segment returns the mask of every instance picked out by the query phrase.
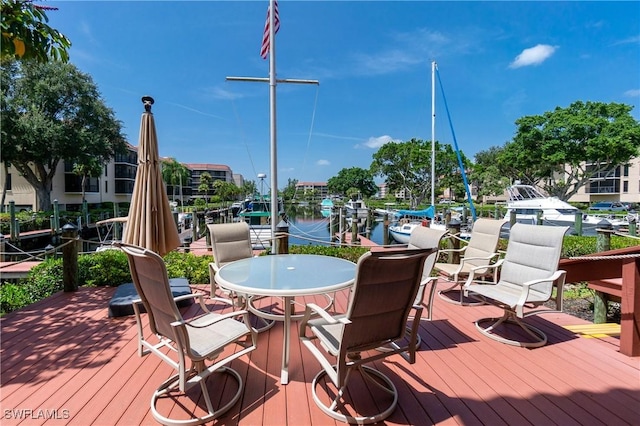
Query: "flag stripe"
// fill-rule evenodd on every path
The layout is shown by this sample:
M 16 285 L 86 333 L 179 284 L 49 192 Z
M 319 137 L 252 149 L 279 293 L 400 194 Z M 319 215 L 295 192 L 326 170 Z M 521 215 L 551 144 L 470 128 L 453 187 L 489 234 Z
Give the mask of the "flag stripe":
M 262 44 L 260 54 L 263 59 L 266 59 L 269 51 L 270 45 L 270 7 L 268 7 L 266 21 L 263 33 Z M 274 1 L 274 11 L 275 9 L 274 18 L 274 34 L 278 32 L 280 25 L 278 7 L 277 1 Z

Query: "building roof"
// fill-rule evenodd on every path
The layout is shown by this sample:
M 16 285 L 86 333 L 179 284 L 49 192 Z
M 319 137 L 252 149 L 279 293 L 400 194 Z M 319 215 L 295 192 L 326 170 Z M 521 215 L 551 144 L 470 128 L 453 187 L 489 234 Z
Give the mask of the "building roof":
M 193 170 L 220 170 L 231 171 L 230 167 L 226 165 L 219 164 L 197 163 L 184 163 L 185 166 Z

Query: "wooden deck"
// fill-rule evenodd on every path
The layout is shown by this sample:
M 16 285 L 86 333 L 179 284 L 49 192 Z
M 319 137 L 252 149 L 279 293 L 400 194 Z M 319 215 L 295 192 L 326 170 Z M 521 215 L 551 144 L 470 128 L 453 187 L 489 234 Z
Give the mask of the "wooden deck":
M 550 342 L 544 347 L 531 350 L 509 346 L 485 338 L 476 331 L 473 322 L 476 318 L 498 314 L 496 307 L 462 307 L 444 302 L 436 297 L 433 322 L 423 321 L 421 328 L 422 346 L 415 364 L 409 365 L 397 355 L 376 365 L 391 375 L 400 392 L 399 406 L 385 424 L 391 425 L 463 424 L 510 425 L 605 425 L 638 424 L 640 420 L 640 359 L 624 356 L 618 351 L 619 339 L 602 334 L 597 337 L 570 331 L 562 326 L 589 323 L 565 314 L 549 314 L 530 319 L 548 333 Z M 1 424 L 6 425 L 22 424 L 127 425 L 155 424 L 149 409 L 150 396 L 154 388 L 171 374 L 170 368 L 154 356 L 138 357 L 134 317 L 109 319 L 106 308 L 114 288 L 82 288 L 76 293 L 60 293 L 1 319 Z M 289 385 L 281 385 L 279 381 L 281 355 L 282 324 L 260 335 L 257 350 L 233 363 L 246 382 L 243 397 L 230 412 L 215 424 L 232 425 L 336 425 L 316 407 L 310 394 L 310 383 L 320 366 L 295 339 L 292 343 Z M 347 295 L 338 293 L 336 310 L 344 309 Z M 179 412 L 181 407 L 167 401 L 163 408 Z M 183 402 L 188 409 L 198 409 L 193 400 L 185 398 Z M 194 315 L 193 307 L 185 310 L 185 316 Z

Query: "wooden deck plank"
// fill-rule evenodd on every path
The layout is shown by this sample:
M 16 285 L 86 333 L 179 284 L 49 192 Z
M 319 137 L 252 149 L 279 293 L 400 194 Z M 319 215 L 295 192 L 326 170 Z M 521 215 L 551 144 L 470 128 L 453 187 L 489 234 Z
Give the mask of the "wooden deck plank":
M 640 418 L 640 359 L 623 356 L 617 347 L 603 340 L 581 338 L 561 326 L 587 322 L 565 314 L 548 314 L 531 320 L 549 335 L 549 345 L 532 350 L 508 346 L 480 336 L 472 322 L 476 319 L 498 313 L 492 306 L 462 307 L 436 300 L 433 321 L 422 321 L 420 329 L 423 342 L 415 364 L 410 365 L 396 355 L 375 364 L 388 373 L 400 391 L 398 408 L 385 423 L 389 425 L 424 424 L 633 424 Z M 59 293 L 30 307 L 2 318 L 1 383 L 2 424 L 89 424 L 104 425 L 157 424 L 150 415 L 149 404 L 152 391 L 173 372 L 170 368 L 152 355 L 141 358 L 137 355 L 137 337 L 133 318 L 113 319 L 107 317 L 107 305 L 113 288 L 82 288 L 74 294 Z M 241 402 L 215 424 L 251 425 L 284 424 L 341 425 L 322 413 L 312 401 L 310 383 L 320 366 L 297 339 L 297 323 L 292 324 L 290 385 L 280 385 L 280 367 L 282 347 L 282 323 L 259 335 L 258 350 L 232 363 L 246 382 Z M 36 410 L 67 410 L 69 419 L 24 418 L 18 421 L 10 410 Z M 348 290 L 337 294 L 335 310 L 345 310 Z M 219 393 L 211 381 L 210 386 L 218 399 L 231 388 L 224 383 Z M 199 403 L 196 391 L 196 401 L 188 401 L 194 410 Z M 196 311 L 193 307 L 186 310 L 185 317 Z
M 587 385 L 593 381 L 602 383 L 596 379 L 583 379 L 584 375 L 588 375 L 588 371 L 582 368 L 579 363 L 566 363 L 565 359 L 574 359 L 570 356 L 567 356 L 564 351 L 567 346 L 574 343 L 576 339 L 569 340 L 561 345 L 553 342 L 541 348 L 534 350 L 525 350 L 498 343 L 485 338 L 481 337 L 491 344 L 493 356 L 503 359 L 509 357 L 510 361 L 518 365 L 524 371 L 533 369 L 545 373 L 542 378 L 550 386 L 549 390 L 552 394 L 557 393 L 568 395 L 568 399 L 576 402 L 581 412 L 587 410 L 594 416 L 604 423 L 609 414 L 606 408 L 610 404 L 617 405 L 615 399 L 610 397 L 611 392 L 615 392 L 617 388 L 613 387 L 608 391 L 598 395 L 589 403 L 586 398 L 590 397 L 580 392 L 576 392 L 576 388 L 581 389 L 575 383 Z M 491 314 L 474 314 L 468 321 L 460 324 L 470 324 L 475 319 Z M 485 311 L 489 309 L 496 311 L 494 307 L 473 307 L 476 312 Z M 562 347 L 561 354 L 557 358 L 555 354 L 558 346 Z M 531 355 L 543 352 L 547 355 L 543 358 Z M 462 316 L 468 317 L 470 310 L 460 312 Z M 513 356 L 514 350 L 518 356 Z M 559 364 L 562 368 L 556 368 Z

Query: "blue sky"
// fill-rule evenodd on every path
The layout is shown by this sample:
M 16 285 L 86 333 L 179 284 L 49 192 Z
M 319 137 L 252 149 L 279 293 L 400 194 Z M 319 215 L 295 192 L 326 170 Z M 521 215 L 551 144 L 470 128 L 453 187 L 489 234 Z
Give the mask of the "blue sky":
M 640 2 L 547 2 L 297 1 L 279 0 L 281 28 L 276 37 L 277 78 L 319 79 L 320 86 L 281 84 L 277 87 L 278 181 L 281 189 L 290 177 L 302 181 L 325 181 L 347 167 L 369 168 L 373 153 L 386 141 L 431 140 L 431 61 L 436 61 L 459 148 L 469 157 L 492 146 L 501 146 L 514 136 L 516 119 L 568 106 L 576 100 L 626 103 L 634 107 L 633 116 L 640 121 Z M 50 24 L 72 39 L 71 62 L 94 79 L 107 105 L 114 110 L 130 143 L 137 146 L 143 95 L 152 95 L 161 155 L 183 162 L 225 164 L 248 179 L 256 180 L 257 173 L 269 173 L 269 86 L 265 83 L 227 82 L 226 76 L 268 77 L 269 63 L 258 56 L 268 3 L 264 1 L 50 1 L 45 4 L 60 8 L 49 13 Z M 439 88 L 436 99 L 436 140 L 453 145 L 449 122 Z

